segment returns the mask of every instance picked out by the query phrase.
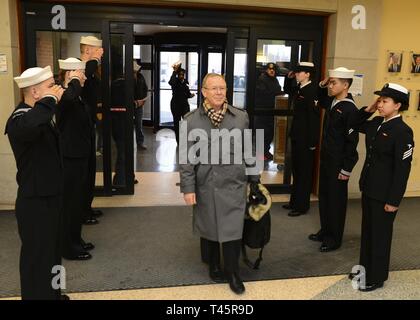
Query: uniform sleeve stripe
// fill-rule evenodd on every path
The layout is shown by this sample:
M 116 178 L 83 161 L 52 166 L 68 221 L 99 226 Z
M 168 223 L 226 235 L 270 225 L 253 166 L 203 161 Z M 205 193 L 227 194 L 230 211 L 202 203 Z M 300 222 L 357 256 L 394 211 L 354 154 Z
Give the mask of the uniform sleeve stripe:
M 404 160 L 412 156 L 412 150 L 410 151 L 405 153 L 403 156 L 402 160 Z
M 404 155 L 411 154 L 413 150 L 412 148 L 410 149 L 404 153 Z
M 353 132 L 355 131 L 352 129 L 350 129 L 348 133 L 349 135 Z

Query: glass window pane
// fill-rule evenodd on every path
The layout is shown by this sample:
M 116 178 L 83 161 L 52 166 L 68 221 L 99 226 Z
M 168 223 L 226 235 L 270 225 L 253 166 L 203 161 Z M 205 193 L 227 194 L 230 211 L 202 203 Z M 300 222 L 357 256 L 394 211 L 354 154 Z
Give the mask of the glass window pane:
M 169 88 L 169 90 L 161 89 L 160 92 L 160 122 L 161 124 L 165 124 L 172 123 L 173 119 L 172 114 L 170 108 L 170 104 L 172 97 L 172 92 Z
M 235 39 L 234 67 L 233 95 L 233 106 L 240 108 L 245 108 L 246 98 L 247 74 L 247 64 L 248 54 L 247 56 L 248 40 L 246 39 Z
M 196 52 L 189 52 L 188 55 L 188 64 L 187 73 L 190 90 L 197 90 L 198 82 L 198 53 Z
M 186 53 L 182 52 L 161 52 L 160 55 L 160 87 L 161 89 L 165 88 L 167 89 L 171 89 L 171 87 L 168 83 L 173 72 L 173 70 L 172 65 L 178 61 L 182 61 L 181 67 L 185 69 L 186 61 Z
M 208 73 L 213 73 L 222 74 L 222 53 L 220 53 L 210 52 L 208 55 Z

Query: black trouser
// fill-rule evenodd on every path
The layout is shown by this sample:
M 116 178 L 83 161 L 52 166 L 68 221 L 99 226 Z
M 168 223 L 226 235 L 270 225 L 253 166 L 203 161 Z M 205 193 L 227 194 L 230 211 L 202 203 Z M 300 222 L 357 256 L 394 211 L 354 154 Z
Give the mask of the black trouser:
M 135 118 L 134 125 L 135 123 L 136 140 L 138 146 L 140 146 L 144 144 L 145 136 L 144 138 L 143 127 L 143 110 L 144 106 L 142 106 L 134 109 L 134 116 Z
M 224 265 L 224 269 L 226 273 L 235 273 L 239 271 L 239 264 L 240 252 L 242 240 L 235 240 L 231 241 L 222 243 L 223 255 Z M 209 262 L 210 266 L 220 265 L 220 243 L 214 241 L 206 240 L 208 245 L 208 250 Z
M 85 218 L 87 219 L 92 218 L 92 212 L 93 214 L 92 206 L 91 208 L 94 195 L 96 176 L 96 163 L 95 132 L 95 128 L 92 128 L 91 145 L 91 149 L 88 160 L 88 168 L 86 184 L 86 189 L 85 187 L 86 192 L 84 197 Z
M 329 246 L 341 246 L 344 230 L 348 196 L 348 180 L 338 180 L 338 171 L 331 170 L 331 168 L 328 168 L 328 164 L 323 164 L 321 163 L 319 189 L 319 205 L 321 228 L 320 234 L 323 240 L 323 243 Z
M 264 131 L 264 154 L 266 155 L 269 153 L 270 147 L 274 137 L 274 120 L 273 116 L 255 116 L 254 121 L 254 129 L 263 129 Z
M 111 112 L 112 126 L 112 136 L 115 142 L 117 154 L 115 166 L 115 174 L 113 178 L 113 184 L 117 186 L 126 186 L 125 153 L 125 128 L 126 112 Z
M 368 197 L 362 194 L 362 211 L 363 212 L 362 221 L 361 246 L 360 253 L 360 265 L 364 267 L 366 271 L 366 283 L 369 284 L 381 283 L 388 279 L 391 248 L 393 229 L 393 223 L 397 214 L 384 211 L 385 203 Z
M 292 140 L 292 166 L 293 182 L 291 195 L 289 205 L 295 210 L 299 212 L 304 213 L 308 211 L 310 207 L 310 196 L 312 188 L 313 167 L 314 155 L 314 151 L 309 150 L 309 148 L 306 143 L 300 141 Z
M 61 265 L 60 234 L 62 198 L 58 196 L 25 198 L 18 194 L 16 205 L 16 215 L 19 235 L 21 240 L 20 267 L 21 294 L 23 299 L 39 300 L 42 299 L 60 299 L 61 289 L 53 289 L 52 284 L 52 280 L 57 275 L 52 273 L 53 267 Z
M 179 123 L 184 115 L 190 111 L 189 105 L 181 105 L 183 104 L 177 105 L 177 101 L 171 101 L 171 111 L 173 118 L 174 129 L 177 143 L 179 146 Z
M 71 257 L 79 254 L 84 251 L 81 245 L 81 233 L 82 227 L 85 217 L 84 204 L 83 199 L 87 191 L 88 179 L 88 158 L 63 158 L 64 168 L 64 184 L 63 207 L 63 221 L 62 244 L 62 253 L 64 257 Z

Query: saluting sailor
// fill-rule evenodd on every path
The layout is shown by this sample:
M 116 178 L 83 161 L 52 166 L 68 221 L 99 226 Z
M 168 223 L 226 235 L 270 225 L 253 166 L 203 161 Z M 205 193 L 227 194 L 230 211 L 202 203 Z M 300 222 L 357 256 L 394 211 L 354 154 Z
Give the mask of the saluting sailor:
M 22 299 L 60 299 L 60 289 L 52 287 L 53 273 L 53 267 L 61 265 L 60 239 L 61 205 L 63 186 L 63 171 L 59 145 L 58 131 L 54 122 L 54 116 L 57 110 L 57 104 L 63 95 L 63 89 L 54 83 L 53 75 L 49 66 L 42 68 L 37 67 L 27 69 L 18 77 L 14 78 L 18 86 L 23 91 L 24 99 L 16 108 L 8 120 L 6 126 L 6 131 L 16 160 L 18 189 L 15 209 L 19 234 L 21 241 L 20 270 L 21 291 Z
M 100 80 L 97 74 L 97 70 L 103 53 L 102 40 L 99 39 L 93 36 L 82 36 L 80 42 L 80 50 L 81 54 L 80 59 L 86 63 L 85 75 L 87 79 L 82 91 L 82 98 L 87 104 L 89 108 L 92 121 L 94 124 L 96 121 L 96 110 L 98 102 L 98 92 L 100 92 Z M 88 184 L 88 191 L 85 197 L 85 205 L 86 219 L 85 224 L 91 225 L 99 223 L 95 217 L 101 216 L 102 212 L 99 210 L 93 210 L 91 206 L 94 197 L 94 193 L 96 173 L 96 150 L 95 145 L 96 139 L 95 128 L 93 125 L 91 133 L 91 137 L 92 141 L 91 146 L 91 151 L 89 159 Z
M 388 279 L 390 255 L 394 220 L 405 192 L 410 172 L 414 145 L 412 129 L 405 123 L 399 112 L 408 109 L 409 103 L 408 89 L 400 85 L 389 82 L 381 90 L 374 93 L 380 96 L 371 106 L 362 108 L 356 115 L 354 123 L 355 129 L 366 135 L 366 158 L 359 182 L 360 189 L 362 193 L 362 209 L 363 213 L 360 258 L 360 265 L 364 267 L 366 272 L 366 286 L 359 287 L 359 291 L 372 291 L 383 286 L 384 282 Z M 379 115 L 368 121 L 368 119 L 378 110 Z M 349 278 L 353 278 L 355 274 L 351 273 Z
M 315 150 L 319 140 L 319 135 L 320 113 L 317 105 L 318 85 L 312 82 L 315 70 L 314 64 L 310 62 L 301 62 L 293 71 L 289 72 L 288 76 L 285 81 L 284 91 L 289 95 L 292 102 L 293 110 L 293 118 L 290 132 L 290 136 L 292 147 L 292 162 L 293 184 L 289 204 L 284 205 L 283 208 L 291 210 L 288 215 L 294 217 L 307 213 L 310 207 L 310 197 L 312 186 L 314 156 Z
M 91 133 L 93 126 L 88 107 L 80 97 L 84 83 L 86 79 L 84 73 L 86 63 L 75 58 L 69 58 L 65 60 L 59 60 L 59 79 L 60 83 L 66 90 L 64 95 L 60 103 L 57 118 L 57 123 L 60 133 L 60 145 L 63 156 L 64 172 L 63 222 L 62 243 L 62 254 L 64 258 L 71 260 L 86 260 L 92 257 L 87 251 L 93 249 L 93 244 L 84 242 L 81 237 L 82 224 L 85 219 L 85 204 L 83 200 L 87 192 L 88 182 L 88 163 L 92 145 Z
M 357 132 L 351 127 L 350 120 L 353 114 L 358 111 L 351 94 L 349 92 L 355 71 L 342 67 L 329 71 L 329 77 L 320 83 L 319 98 L 319 103 L 325 110 L 322 139 L 320 163 L 319 205 L 321 229 L 318 233 L 309 235 L 310 240 L 323 242 L 320 248 L 321 253 L 336 250 L 341 246 L 344 229 L 348 196 L 348 182 L 353 168 L 358 160 L 357 146 L 359 137 Z

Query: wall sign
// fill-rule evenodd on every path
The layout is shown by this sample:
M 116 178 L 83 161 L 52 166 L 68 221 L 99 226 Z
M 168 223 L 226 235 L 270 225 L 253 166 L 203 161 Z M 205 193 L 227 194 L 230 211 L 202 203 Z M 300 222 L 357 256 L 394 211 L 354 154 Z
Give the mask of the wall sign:
M 6 54 L 0 54 L 0 73 L 7 73 L 8 68 L 7 67 L 7 61 Z

